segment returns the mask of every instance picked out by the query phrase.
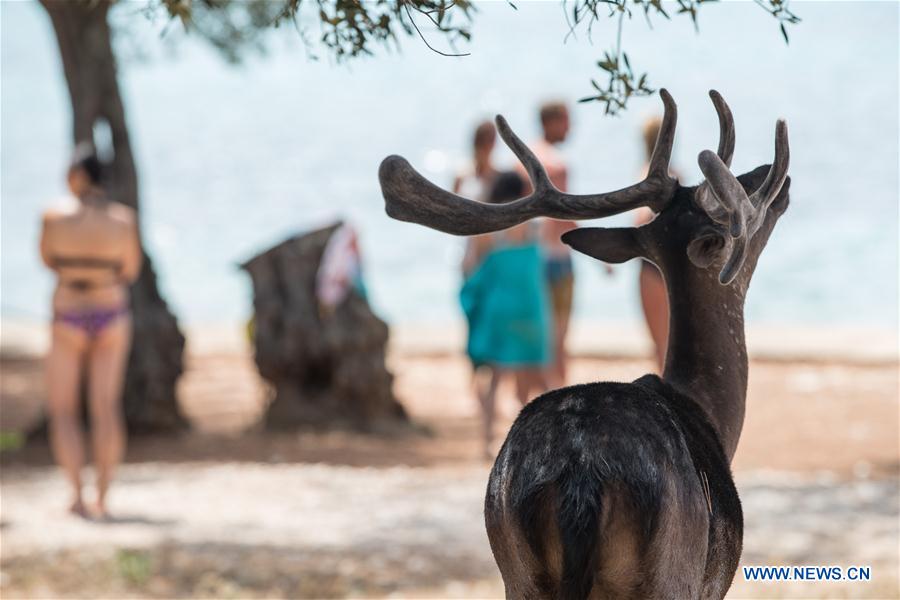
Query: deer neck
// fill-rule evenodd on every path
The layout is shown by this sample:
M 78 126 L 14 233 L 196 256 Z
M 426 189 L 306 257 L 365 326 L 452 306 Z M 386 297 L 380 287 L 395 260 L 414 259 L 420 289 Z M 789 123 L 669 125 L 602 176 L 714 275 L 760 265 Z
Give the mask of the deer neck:
M 674 276 L 667 287 L 670 309 L 670 331 L 663 379 L 679 391 L 693 398 L 706 412 L 716 430 L 729 462 L 734 455 L 743 425 L 748 373 L 748 361 L 745 342 L 743 313 L 746 288 L 746 282 L 739 280 L 728 286 L 719 285 L 711 268 L 693 276 Z

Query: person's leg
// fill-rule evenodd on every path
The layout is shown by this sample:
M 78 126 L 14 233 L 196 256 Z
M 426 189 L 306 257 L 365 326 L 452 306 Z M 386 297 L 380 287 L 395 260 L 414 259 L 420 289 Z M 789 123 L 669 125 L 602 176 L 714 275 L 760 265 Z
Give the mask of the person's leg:
M 568 332 L 573 299 L 574 283 L 574 276 L 570 274 L 557 282 L 554 294 L 554 333 L 555 337 L 554 354 L 554 359 L 551 382 L 554 387 L 563 387 L 566 383 L 568 357 L 566 347 L 566 340 Z
M 46 367 L 50 440 L 55 460 L 64 472 L 73 489 L 73 500 L 70 509 L 74 514 L 86 515 L 82 498 L 81 471 L 85 460 L 84 437 L 81 423 L 80 394 L 82 360 L 87 338 L 85 333 L 62 323 L 53 323 L 51 348 L 47 358 Z
M 547 380 L 551 382 L 556 387 L 562 387 L 562 380 L 559 374 L 560 362 L 561 354 L 560 349 L 561 333 L 559 320 L 559 316 L 561 308 L 558 282 L 550 285 L 550 299 L 552 334 L 551 340 L 552 348 L 552 359 L 545 369 Z
M 527 402 L 528 386 L 526 371 L 519 370 L 514 373 L 513 379 L 514 377 L 515 391 L 516 397 L 523 407 Z
M 490 376 L 486 385 L 479 389 L 479 399 L 482 410 L 482 417 L 484 448 L 484 457 L 489 460 L 493 458 L 493 453 L 492 448 L 494 436 L 494 427 L 496 400 L 496 396 L 502 374 L 499 368 L 495 367 L 489 367 Z
M 482 365 L 475 368 L 473 374 L 473 378 L 476 394 L 480 409 L 484 411 L 485 402 L 495 371 L 492 366 Z
M 534 385 L 535 380 L 533 371 L 528 369 L 522 369 L 515 372 L 515 380 L 516 396 L 518 400 L 523 407 L 527 404 L 530 399 L 530 392 Z
M 642 264 L 640 272 L 640 291 L 642 306 L 647 326 L 655 347 L 655 356 L 660 373 L 663 372 L 668 338 L 669 316 L 667 295 L 665 283 L 655 266 L 648 264 Z
M 536 397 L 545 393 L 551 389 L 545 370 L 537 369 L 532 372 L 533 382 L 533 386 L 536 391 L 535 396 Z
M 115 469 L 123 457 L 125 445 L 125 428 L 121 405 L 121 397 L 127 358 L 130 350 L 131 334 L 131 320 L 128 316 L 119 318 L 101 331 L 94 341 L 88 355 L 89 393 L 93 455 L 97 473 L 97 510 L 102 515 L 106 513 L 106 495 Z
M 544 393 L 550 389 L 548 383 L 547 374 L 543 369 L 524 369 L 516 372 L 516 394 L 519 401 L 523 406 L 528 403 L 531 399 Z

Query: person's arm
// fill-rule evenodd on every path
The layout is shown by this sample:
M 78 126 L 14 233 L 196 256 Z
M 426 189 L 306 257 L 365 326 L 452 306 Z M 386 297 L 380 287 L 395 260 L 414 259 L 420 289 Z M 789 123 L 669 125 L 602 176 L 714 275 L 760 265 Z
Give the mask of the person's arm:
M 472 271 L 476 263 L 476 258 L 475 254 L 474 241 L 472 238 L 467 238 L 465 242 L 464 254 L 461 266 L 463 275 L 466 276 Z
M 560 164 L 551 168 L 548 173 L 551 182 L 561 191 L 568 192 L 568 170 L 566 166 L 562 164 Z
M 120 274 L 123 281 L 129 284 L 133 283 L 138 277 L 140 273 L 143 261 L 143 254 L 141 246 L 137 223 L 133 216 L 130 216 L 127 226 L 128 229 L 125 254 L 123 258 L 122 266 Z
M 646 207 L 641 207 L 635 211 L 635 220 L 634 222 L 637 227 L 644 225 L 651 222 L 655 217 L 654 213 L 650 208 Z
M 482 261 L 485 255 L 490 251 L 492 239 L 490 234 L 481 234 L 483 235 L 470 236 L 467 240 L 466 250 L 463 262 L 463 271 L 465 275 L 475 270 Z
M 42 227 L 39 247 L 42 261 L 50 270 L 55 270 L 52 257 L 50 250 L 49 232 L 48 230 L 50 225 L 51 219 L 49 215 L 46 212 L 42 217 Z

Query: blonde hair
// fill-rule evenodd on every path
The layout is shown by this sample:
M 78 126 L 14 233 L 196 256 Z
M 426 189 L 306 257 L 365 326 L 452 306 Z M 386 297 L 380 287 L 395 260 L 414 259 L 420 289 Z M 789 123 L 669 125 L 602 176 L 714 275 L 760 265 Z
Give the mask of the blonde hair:
M 655 146 L 662 124 L 662 119 L 657 116 L 647 118 L 642 128 L 642 134 L 645 147 L 646 156 L 649 161 Z

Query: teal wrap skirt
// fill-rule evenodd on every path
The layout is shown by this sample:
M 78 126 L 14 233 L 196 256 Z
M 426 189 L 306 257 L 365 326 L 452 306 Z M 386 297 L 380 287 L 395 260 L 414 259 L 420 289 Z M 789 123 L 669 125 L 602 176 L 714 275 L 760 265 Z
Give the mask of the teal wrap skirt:
M 544 275 L 544 262 L 540 247 L 536 242 L 522 245 L 502 246 L 491 251 L 477 268 L 464 282 L 460 294 L 460 301 L 468 323 L 469 332 L 467 346 L 467 353 L 475 365 L 488 365 L 509 368 L 540 368 L 552 361 L 552 322 L 549 298 Z

